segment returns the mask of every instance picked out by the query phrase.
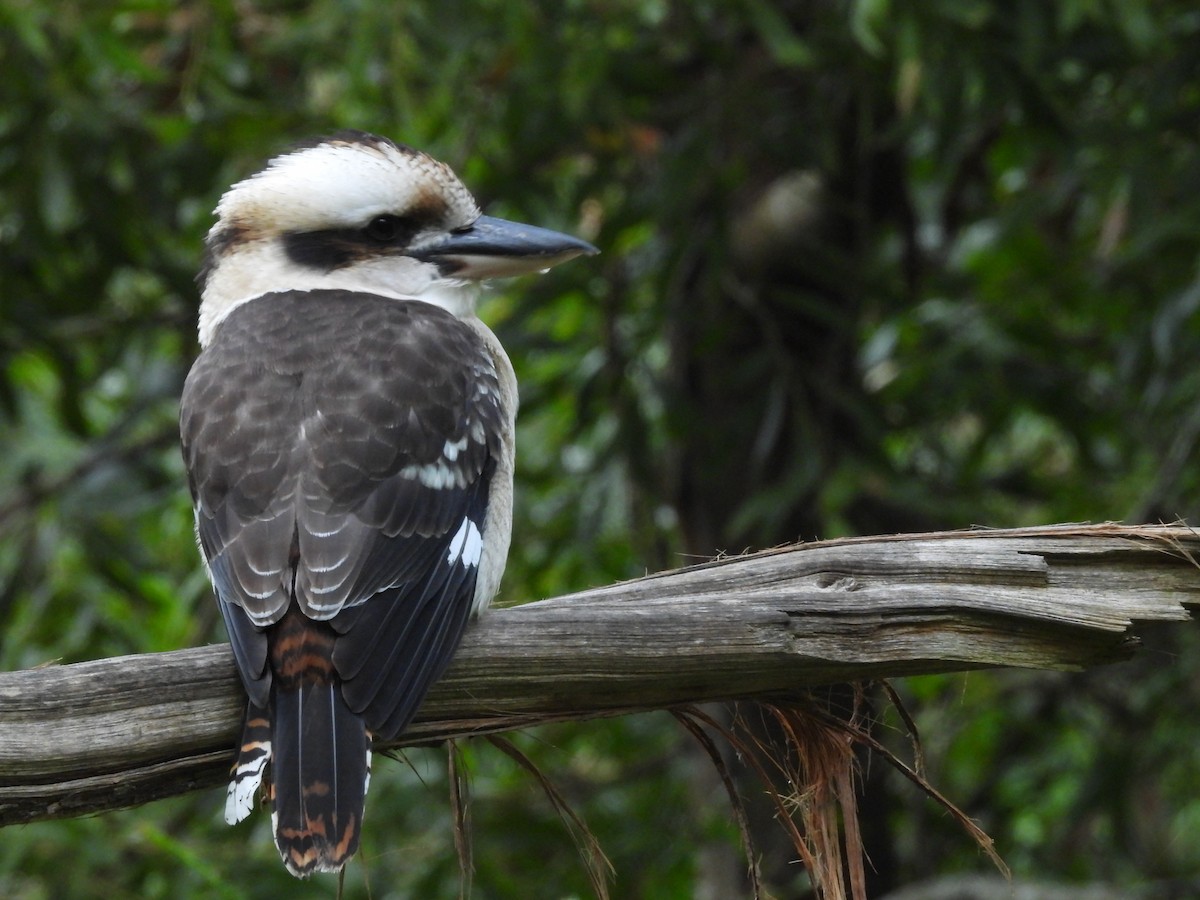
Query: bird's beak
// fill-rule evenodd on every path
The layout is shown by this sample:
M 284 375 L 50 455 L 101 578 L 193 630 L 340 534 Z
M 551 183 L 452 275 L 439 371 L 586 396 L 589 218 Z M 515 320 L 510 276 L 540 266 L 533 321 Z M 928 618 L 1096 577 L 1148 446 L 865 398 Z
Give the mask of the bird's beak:
M 436 263 L 444 275 L 475 280 L 512 276 L 544 270 L 580 255 L 596 255 L 599 250 L 586 241 L 555 231 L 489 216 L 480 216 L 470 227 L 450 233 L 410 252 L 414 257 Z

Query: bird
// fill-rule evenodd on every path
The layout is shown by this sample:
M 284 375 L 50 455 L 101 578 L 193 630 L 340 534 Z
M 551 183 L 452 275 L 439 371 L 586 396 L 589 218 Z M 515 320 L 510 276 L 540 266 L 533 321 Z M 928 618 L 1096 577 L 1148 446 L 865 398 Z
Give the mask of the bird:
M 513 366 L 496 336 L 475 314 L 480 281 L 540 271 L 598 250 L 588 242 L 559 232 L 484 215 L 452 168 L 409 146 L 364 131 L 343 131 L 294 145 L 227 190 L 217 204 L 199 272 L 198 354 L 186 378 L 180 402 L 180 435 L 198 542 L 248 700 L 226 797 L 225 818 L 231 825 L 250 816 L 258 790 L 270 805 L 275 843 L 286 868 L 297 877 L 340 871 L 359 848 L 373 741 L 394 739 L 410 722 L 431 686 L 447 667 L 470 619 L 488 607 L 499 586 L 510 544 L 517 389 Z

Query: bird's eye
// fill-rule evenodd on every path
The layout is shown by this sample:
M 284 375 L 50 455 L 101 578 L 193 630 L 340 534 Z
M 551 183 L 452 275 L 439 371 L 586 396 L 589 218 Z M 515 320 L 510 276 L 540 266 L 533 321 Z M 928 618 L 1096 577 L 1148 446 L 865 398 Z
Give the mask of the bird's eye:
M 395 242 L 406 230 L 403 222 L 399 216 L 385 214 L 377 216 L 368 223 L 364 230 L 366 236 L 375 241 L 381 242 Z

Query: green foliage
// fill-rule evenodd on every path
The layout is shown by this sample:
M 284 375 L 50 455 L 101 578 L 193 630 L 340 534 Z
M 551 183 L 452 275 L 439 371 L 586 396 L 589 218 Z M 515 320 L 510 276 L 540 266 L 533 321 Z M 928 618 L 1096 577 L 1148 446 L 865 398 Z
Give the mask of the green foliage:
M 0 1 L 0 554 L 0 664 L 9 669 L 223 640 L 195 549 L 175 433 L 176 398 L 195 349 L 193 272 L 220 191 L 293 140 L 347 126 L 379 131 L 450 161 L 490 211 L 585 235 L 603 256 L 499 289 L 484 311 L 512 353 L 522 385 L 517 529 L 502 601 L 519 603 L 712 555 L 806 536 L 1091 519 L 1195 519 L 1200 498 L 1200 324 L 1200 16 L 1189 2 L 887 2 L 454 2 L 437 4 Z M 1178 628 L 1155 636 L 1155 655 L 1134 665 L 1075 676 L 1012 674 L 913 679 L 902 685 L 922 723 L 933 780 L 989 829 L 1019 876 L 1123 884 L 1198 877 L 1199 778 L 1189 754 L 1197 708 L 1194 633 Z M 0 847 L 0 895 L 24 898 L 87 896 L 331 896 L 329 880 L 295 884 L 276 861 L 264 815 L 232 830 L 220 823 L 220 795 L 210 792 L 103 817 L 7 829 Z M 666 716 L 546 729 L 517 739 L 582 811 L 618 870 L 614 897 L 697 895 L 700 845 L 733 841 L 723 798 L 698 794 L 693 751 Z M 348 896 L 454 896 L 459 891 L 442 751 L 418 751 L 410 769 L 381 760 L 371 789 L 364 852 L 347 876 Z M 586 896 L 586 875 L 547 801 L 509 758 L 471 744 L 476 895 L 491 897 Z M 873 837 L 878 889 L 985 863 L 906 787 L 884 784 L 886 835 Z M 790 878 L 783 858 L 767 865 L 777 885 Z

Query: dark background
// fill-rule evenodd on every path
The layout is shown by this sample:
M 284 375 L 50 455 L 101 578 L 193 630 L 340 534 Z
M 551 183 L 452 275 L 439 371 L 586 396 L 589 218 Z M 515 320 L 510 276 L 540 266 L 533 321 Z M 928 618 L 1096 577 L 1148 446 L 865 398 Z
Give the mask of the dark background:
M 491 212 L 583 235 L 604 253 L 495 290 L 483 310 L 515 360 L 522 389 L 516 535 L 501 601 L 513 604 L 745 549 L 834 535 L 1091 520 L 1194 520 L 1200 510 L 1200 325 L 1200 10 L 1188 2 L 954 0 L 834 2 L 607 0 L 437 2 L 0 2 L 0 666 L 11 669 L 224 640 L 196 550 L 176 435 L 177 395 L 196 348 L 194 271 L 219 193 L 292 141 L 346 126 L 378 131 L 449 161 Z M 993 836 L 1018 879 L 1192 897 L 1200 870 L 1200 667 L 1194 628 L 1153 630 L 1138 661 L 1078 675 L 1006 672 L 897 681 L 922 728 L 932 780 Z M 614 897 L 728 897 L 744 871 L 727 803 L 678 724 L 660 714 L 532 731 L 515 738 L 577 806 L 615 864 Z M 235 829 L 222 824 L 223 791 L 210 791 L 103 817 L 9 828 L 0 835 L 0 895 L 7 897 L 332 896 L 331 878 L 295 884 L 279 865 L 263 813 Z M 464 748 L 472 773 L 476 897 L 587 897 L 585 868 L 538 786 L 507 757 L 482 743 Z M 376 764 L 361 855 L 346 874 L 348 897 L 458 897 L 443 750 Z M 920 794 L 864 759 L 874 895 L 947 875 L 993 871 L 968 838 Z M 766 836 L 763 868 L 776 897 L 805 897 L 804 874 Z

